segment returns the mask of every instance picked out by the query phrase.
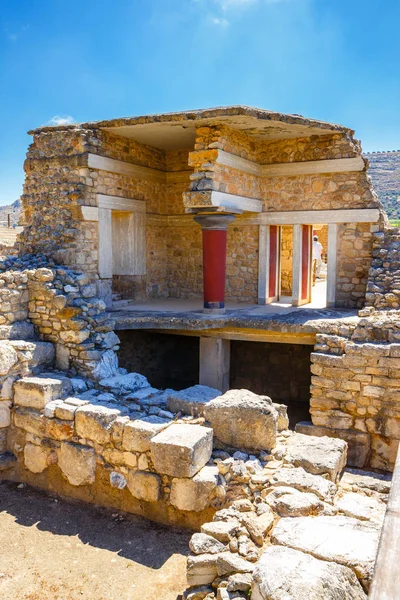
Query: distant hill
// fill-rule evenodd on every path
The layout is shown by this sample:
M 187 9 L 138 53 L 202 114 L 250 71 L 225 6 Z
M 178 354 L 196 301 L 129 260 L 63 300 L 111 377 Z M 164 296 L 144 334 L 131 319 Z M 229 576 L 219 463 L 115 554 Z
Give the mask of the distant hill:
M 11 225 L 17 225 L 19 221 L 21 213 L 21 202 L 19 199 L 9 205 L 4 206 L 0 206 L 0 225 L 8 225 L 8 214 L 10 214 Z
M 387 213 L 390 220 L 400 220 L 400 150 L 394 151 L 365 153 L 364 156 L 369 162 L 369 173 L 372 179 L 374 189 L 381 201 Z

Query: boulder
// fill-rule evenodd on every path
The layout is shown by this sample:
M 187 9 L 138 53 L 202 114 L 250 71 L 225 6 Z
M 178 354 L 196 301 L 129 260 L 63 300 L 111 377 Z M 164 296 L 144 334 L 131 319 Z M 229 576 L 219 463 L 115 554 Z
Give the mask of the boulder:
M 160 473 L 174 477 L 192 477 L 207 463 L 211 456 L 212 451 L 213 433 L 212 429 L 198 425 L 180 424 L 173 424 L 150 440 L 150 447 L 152 459 L 156 471 Z
M 347 443 L 340 439 L 325 437 L 316 437 L 297 433 L 289 438 L 287 444 L 287 452 L 284 458 L 285 462 L 292 464 L 297 467 L 302 467 L 307 471 L 313 474 L 320 475 L 327 475 L 332 482 L 336 482 L 345 467 L 347 458 Z
M 276 443 L 277 426 L 279 415 L 273 406 L 270 398 L 266 396 L 259 396 L 247 390 L 230 390 L 223 395 L 208 402 L 204 409 L 204 414 L 214 430 L 214 435 L 217 440 L 228 446 L 255 450 L 272 449 Z
M 210 466 L 205 466 L 192 478 L 174 478 L 172 481 L 170 499 L 171 504 L 180 510 L 199 512 L 204 510 L 210 506 L 210 496 L 217 486 L 218 480 L 218 471 L 216 467 Z
M 167 407 L 171 412 L 176 413 L 180 411 L 187 415 L 193 415 L 197 416 L 202 414 L 205 405 L 211 400 L 217 397 L 221 396 L 221 392 L 217 389 L 202 385 L 196 385 L 177 392 L 171 390 L 167 400 Z
M 314 475 L 305 471 L 302 467 L 296 468 L 279 468 L 270 479 L 270 484 L 273 486 L 287 486 L 292 487 L 301 491 L 305 491 L 313 493 L 321 499 L 327 501 L 331 501 L 336 492 L 336 485 L 319 475 Z
M 273 543 L 305 552 L 323 560 L 339 563 L 352 569 L 361 581 L 363 586 L 367 590 L 371 582 L 380 534 L 380 527 L 375 524 L 364 522 L 345 516 L 309 516 L 294 518 L 282 518 L 275 527 L 270 538 Z
M 273 546 L 269 546 L 264 552 L 258 562 L 253 573 L 252 600 L 366 600 L 367 597 L 352 570 L 344 566 L 330 562 L 319 560 L 307 554 L 288 548 Z
M 77 486 L 91 484 L 95 482 L 96 460 L 96 455 L 94 450 L 90 447 L 66 442 L 62 442 L 58 451 L 58 465 L 70 484 Z

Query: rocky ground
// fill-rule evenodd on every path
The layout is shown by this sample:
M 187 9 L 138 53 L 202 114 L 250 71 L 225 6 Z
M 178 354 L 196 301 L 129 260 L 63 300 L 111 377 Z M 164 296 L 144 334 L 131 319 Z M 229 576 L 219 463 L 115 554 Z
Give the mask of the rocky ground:
M 50 497 L 25 485 L 0 482 L 0 544 L 2 548 L 0 562 L 0 598 L 18 600 L 140 600 L 145 597 L 157 600 L 176 600 L 186 587 L 185 566 L 190 534 L 182 529 L 161 526 L 132 515 L 121 514 L 109 509 L 101 509 L 84 503 L 72 502 Z

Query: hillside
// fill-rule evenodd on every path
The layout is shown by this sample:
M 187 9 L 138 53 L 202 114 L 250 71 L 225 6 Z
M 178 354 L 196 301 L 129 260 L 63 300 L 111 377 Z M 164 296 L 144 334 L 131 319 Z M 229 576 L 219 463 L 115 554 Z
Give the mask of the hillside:
M 17 225 L 21 214 L 21 203 L 19 199 L 10 204 L 11 205 L 0 206 L 0 225 L 8 225 L 8 219 L 7 215 L 10 214 L 11 218 L 11 225 Z
M 369 162 L 369 173 L 371 176 L 374 188 L 376 192 L 383 204 L 390 220 L 400 219 L 400 150 L 396 151 L 380 152 L 365 153 L 364 156 Z

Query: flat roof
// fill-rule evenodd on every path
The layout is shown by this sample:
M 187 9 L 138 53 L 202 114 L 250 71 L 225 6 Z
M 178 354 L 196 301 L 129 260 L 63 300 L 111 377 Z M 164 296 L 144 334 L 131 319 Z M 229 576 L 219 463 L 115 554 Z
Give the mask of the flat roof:
M 268 110 L 238 105 L 234 106 L 210 108 L 197 110 L 129 117 L 67 125 L 45 126 L 29 131 L 31 135 L 47 132 L 77 129 L 102 129 L 139 142 L 166 150 L 192 148 L 194 143 L 196 127 L 210 125 L 216 122 L 225 124 L 234 129 L 240 130 L 259 140 L 278 139 L 289 139 L 334 133 L 346 133 L 352 136 L 354 131 L 343 126 L 308 118 L 295 114 L 286 114 Z

